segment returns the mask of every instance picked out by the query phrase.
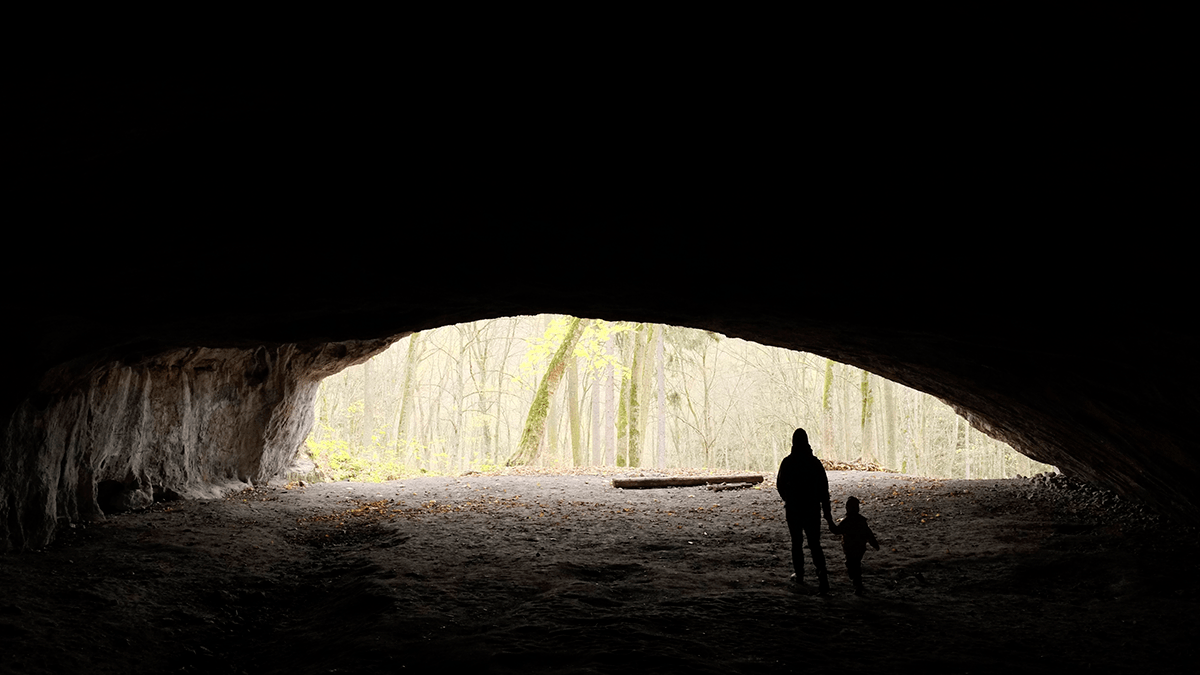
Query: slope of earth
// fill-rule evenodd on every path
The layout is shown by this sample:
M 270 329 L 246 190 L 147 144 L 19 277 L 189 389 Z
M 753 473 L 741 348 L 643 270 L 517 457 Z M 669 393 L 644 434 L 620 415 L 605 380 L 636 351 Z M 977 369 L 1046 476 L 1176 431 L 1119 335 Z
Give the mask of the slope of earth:
M 883 547 L 864 558 L 867 596 L 853 596 L 837 537 L 824 535 L 833 591 L 825 598 L 790 583 L 789 539 L 780 501 L 770 480 L 756 488 L 718 491 L 701 488 L 619 490 L 603 475 L 475 475 L 379 483 L 334 483 L 251 489 L 216 500 L 170 502 L 64 530 L 58 541 L 40 552 L 0 555 L 0 673 L 129 672 L 232 673 L 382 673 L 405 672 L 548 673 L 847 673 L 881 669 L 984 673 L 1008 671 L 1189 672 L 1196 661 L 1200 602 L 1197 531 L 1150 514 L 1134 503 L 1060 477 L 982 481 L 936 480 L 879 472 L 830 471 L 835 516 L 843 516 L 845 498 L 855 495 Z

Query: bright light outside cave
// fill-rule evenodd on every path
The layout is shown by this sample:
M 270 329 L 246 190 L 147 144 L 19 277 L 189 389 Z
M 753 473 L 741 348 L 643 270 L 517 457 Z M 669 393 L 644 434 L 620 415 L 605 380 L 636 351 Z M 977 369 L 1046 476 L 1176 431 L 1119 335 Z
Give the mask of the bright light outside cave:
M 378 481 L 417 475 L 445 475 L 523 465 L 565 470 L 594 466 L 772 472 L 786 453 L 793 428 L 806 427 L 819 456 L 828 461 L 922 476 L 946 478 L 1006 478 L 1052 470 L 975 429 L 941 400 L 858 369 L 812 354 L 771 347 L 702 330 L 657 324 L 587 320 L 557 314 L 483 320 L 414 333 L 365 363 L 323 380 L 317 396 L 314 427 L 304 446 L 317 466 L 308 479 Z

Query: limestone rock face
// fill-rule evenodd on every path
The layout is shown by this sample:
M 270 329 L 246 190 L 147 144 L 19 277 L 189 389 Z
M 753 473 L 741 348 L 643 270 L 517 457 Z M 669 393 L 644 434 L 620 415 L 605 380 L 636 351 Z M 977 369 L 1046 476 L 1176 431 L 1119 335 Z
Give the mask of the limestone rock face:
M 39 391 L 22 402 L 8 421 L 0 461 L 0 542 L 5 549 L 42 546 L 51 538 L 57 519 L 103 518 L 103 513 L 146 506 L 156 499 L 220 494 L 223 487 L 264 481 L 288 467 L 312 425 L 312 405 L 319 380 L 387 348 L 390 338 L 299 346 L 295 344 L 250 348 L 183 348 L 170 350 L 135 361 L 63 366 L 46 374 Z

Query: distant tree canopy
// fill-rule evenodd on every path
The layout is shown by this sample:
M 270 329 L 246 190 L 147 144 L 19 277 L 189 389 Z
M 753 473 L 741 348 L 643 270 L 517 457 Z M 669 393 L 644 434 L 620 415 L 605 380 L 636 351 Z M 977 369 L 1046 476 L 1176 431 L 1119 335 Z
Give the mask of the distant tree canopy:
M 858 369 L 810 354 L 770 347 L 690 328 L 543 315 L 493 319 L 439 328 L 407 337 L 370 361 L 323 380 L 317 397 L 315 425 L 306 448 L 329 477 L 377 481 L 423 473 L 444 474 L 516 464 L 565 467 L 592 465 L 684 467 L 772 472 L 789 449 L 792 429 L 806 427 L 819 457 L 840 461 L 871 460 L 892 471 L 935 477 L 999 478 L 1052 469 L 977 431 L 940 400 Z

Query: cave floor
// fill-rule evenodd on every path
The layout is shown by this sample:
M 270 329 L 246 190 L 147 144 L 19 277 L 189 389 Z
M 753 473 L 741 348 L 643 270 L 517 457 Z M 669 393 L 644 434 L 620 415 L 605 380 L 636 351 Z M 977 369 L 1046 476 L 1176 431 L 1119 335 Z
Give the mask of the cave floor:
M 835 517 L 844 516 L 844 499 L 854 494 L 883 547 L 863 559 L 867 596 L 853 595 L 837 536 L 822 539 L 829 563 L 832 592 L 824 598 L 790 583 L 789 535 L 773 484 L 725 492 L 696 488 L 618 490 L 602 475 L 485 475 L 250 489 L 221 499 L 178 501 L 65 528 L 46 550 L 0 556 L 0 673 L 395 673 L 399 672 L 552 673 L 848 673 L 884 670 L 895 672 L 1193 672 L 1200 640 L 1200 548 L 1196 531 L 1147 514 L 1139 505 L 1064 479 L 940 480 L 877 472 L 829 472 Z

